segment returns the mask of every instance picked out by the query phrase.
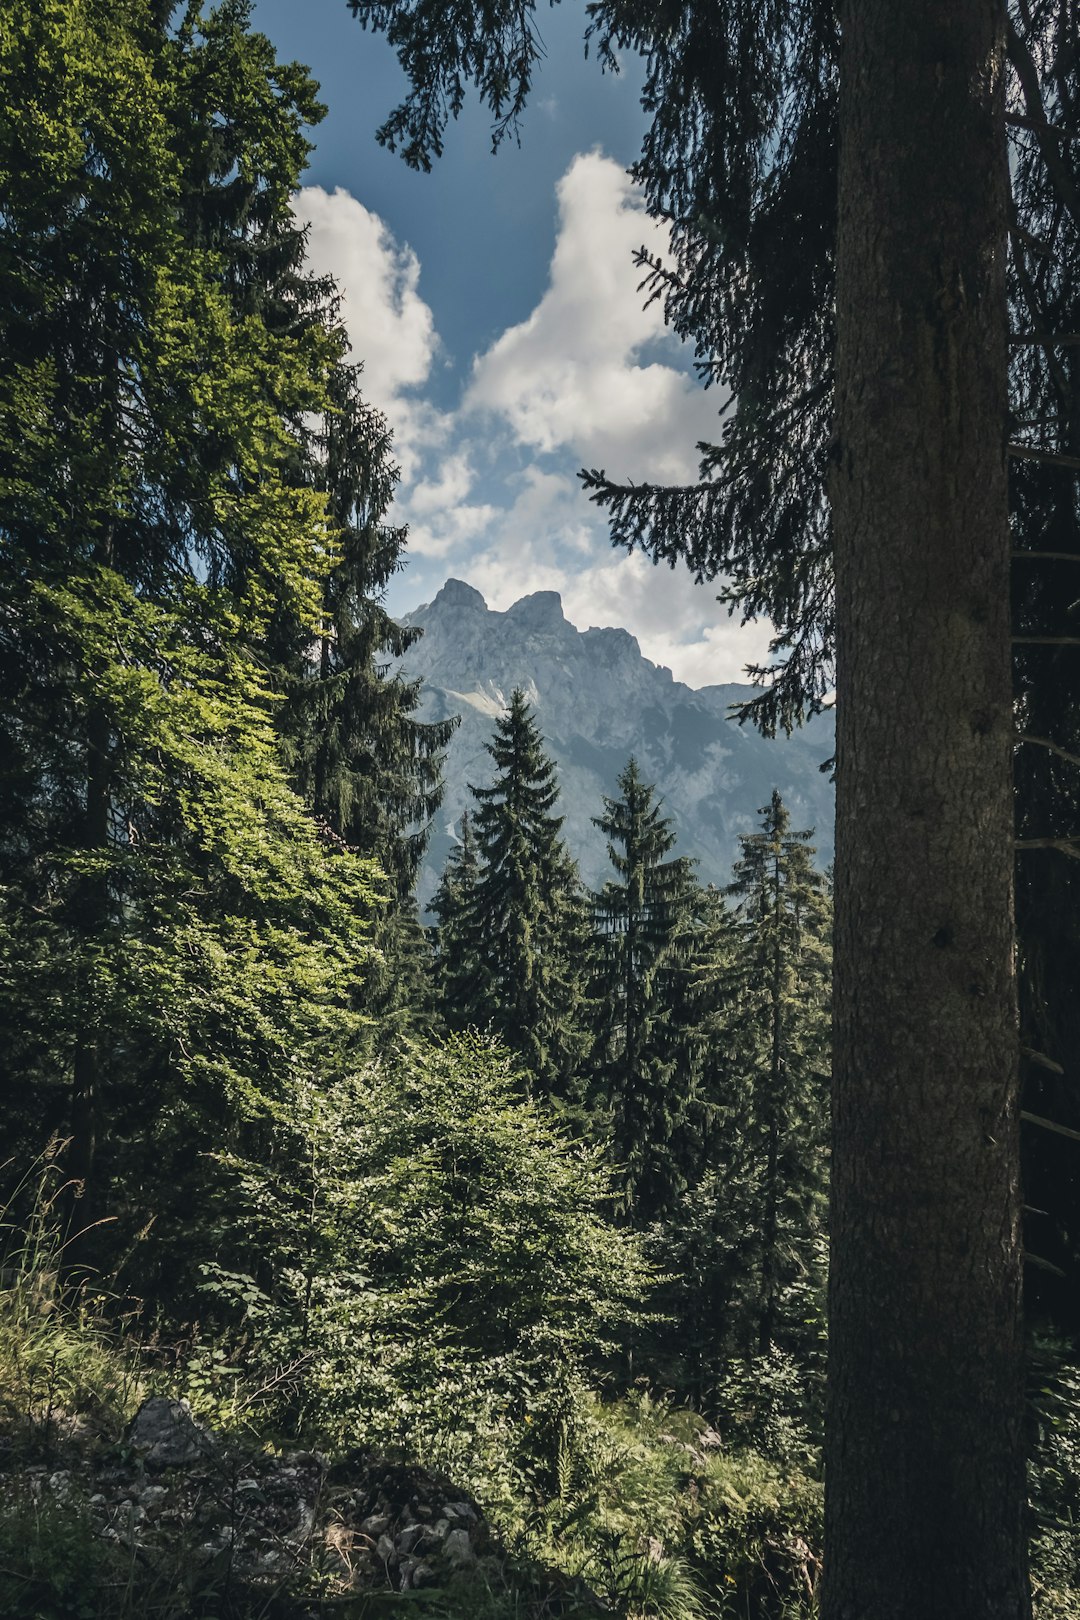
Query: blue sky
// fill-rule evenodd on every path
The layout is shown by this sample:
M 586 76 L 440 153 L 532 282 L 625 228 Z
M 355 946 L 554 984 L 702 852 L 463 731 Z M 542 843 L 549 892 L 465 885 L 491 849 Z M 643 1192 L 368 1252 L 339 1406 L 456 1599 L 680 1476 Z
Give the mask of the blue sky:
M 449 575 L 467 579 L 499 610 L 534 589 L 559 589 L 572 623 L 622 625 L 638 637 L 645 654 L 693 685 L 738 679 L 743 665 L 766 654 L 767 626 L 740 627 L 688 576 L 612 550 L 602 515 L 583 495 L 575 474 L 582 465 L 603 467 L 615 477 L 681 480 L 694 476 L 696 440 L 715 436 L 718 396 L 703 393 L 690 372 L 690 356 L 665 329 L 658 309 L 643 311 L 631 254 L 639 244 L 664 245 L 624 172 L 641 145 L 640 64 L 630 58 L 617 78 L 583 55 L 583 5 L 567 3 L 539 16 L 547 57 L 536 79 L 519 146 L 508 140 L 493 158 L 487 118 L 474 102 L 448 134 L 445 154 L 429 175 L 416 174 L 377 145 L 373 131 L 404 92 L 403 76 L 384 41 L 364 32 L 341 0 L 256 0 L 252 17 L 284 56 L 310 65 L 329 110 L 295 211 L 309 223 L 312 264 L 338 278 L 354 353 L 365 362 L 366 390 L 391 421 L 402 478 L 394 518 L 410 525 L 409 562 L 389 592 L 391 610 L 401 613 L 430 598 Z

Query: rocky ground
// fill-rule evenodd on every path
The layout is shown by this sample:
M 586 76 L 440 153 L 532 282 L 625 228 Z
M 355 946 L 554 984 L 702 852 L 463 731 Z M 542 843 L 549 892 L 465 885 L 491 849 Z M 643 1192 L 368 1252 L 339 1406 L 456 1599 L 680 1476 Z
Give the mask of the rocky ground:
M 195 1420 L 187 1403 L 158 1396 L 144 1402 L 118 1447 L 85 1447 L 74 1433 L 59 1443 L 52 1462 L 23 1462 L 0 1473 L 0 1508 L 26 1499 L 83 1514 L 96 1539 L 126 1552 L 152 1583 L 174 1568 L 204 1590 L 233 1585 L 266 1594 L 294 1592 L 298 1615 L 314 1612 L 303 1600 L 340 1603 L 351 1596 L 431 1592 L 499 1591 L 506 1583 L 506 1560 L 479 1508 L 447 1482 L 418 1469 L 393 1466 L 361 1452 L 333 1467 L 319 1452 L 262 1449 L 210 1431 Z M 547 1614 L 570 1613 L 586 1595 L 581 1588 L 548 1575 Z

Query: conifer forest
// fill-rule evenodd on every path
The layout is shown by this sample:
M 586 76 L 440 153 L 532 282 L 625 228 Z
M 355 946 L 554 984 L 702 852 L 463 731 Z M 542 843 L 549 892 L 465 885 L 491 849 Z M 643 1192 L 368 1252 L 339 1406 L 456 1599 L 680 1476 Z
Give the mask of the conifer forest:
M 609 868 L 586 884 L 565 834 L 559 775 L 532 690 L 505 692 L 430 905 L 417 899 L 457 720 L 430 717 L 406 656 L 422 631 L 390 613 L 386 592 L 409 558 L 395 439 L 295 205 L 326 111 L 310 69 L 281 58 L 245 0 L 5 0 L 0 39 L 0 1614 L 16 1620 L 604 1620 L 1080 1620 L 1080 16 L 1071 0 L 567 0 L 598 75 L 640 57 L 645 136 L 632 178 L 671 246 L 628 267 L 717 396 L 715 443 L 699 443 L 697 480 L 620 482 L 597 466 L 579 476 L 616 549 L 689 574 L 737 616 L 773 627 L 738 723 L 781 737 L 836 704 L 836 862 L 780 791 L 748 804 L 732 870 L 708 875 L 681 849 L 660 781 L 632 754 L 592 809 Z M 526 117 L 544 50 L 539 0 L 293 0 L 346 13 L 357 60 L 379 37 L 403 68 L 404 100 L 356 113 L 355 134 L 437 185 L 463 107 L 483 108 L 495 147 L 543 138 Z

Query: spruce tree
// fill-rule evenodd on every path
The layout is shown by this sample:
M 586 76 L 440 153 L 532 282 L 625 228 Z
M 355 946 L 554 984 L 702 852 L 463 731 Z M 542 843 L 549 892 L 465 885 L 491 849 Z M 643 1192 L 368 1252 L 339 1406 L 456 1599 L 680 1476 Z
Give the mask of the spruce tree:
M 791 832 L 786 807 L 776 793 L 763 809 L 761 831 L 741 836 L 742 853 L 727 895 L 705 890 L 700 909 L 698 952 L 709 969 L 698 986 L 697 1014 L 701 1036 L 699 1085 L 705 1107 L 701 1169 L 658 1235 L 658 1251 L 671 1275 L 662 1304 L 671 1326 L 655 1335 L 658 1373 L 712 1414 L 734 1359 L 755 1366 L 774 1353 L 793 1358 L 816 1405 L 820 1406 L 821 1336 L 824 1317 L 827 1105 L 830 1007 L 830 908 L 825 878 L 813 867 L 807 833 Z
M 600 1094 L 611 1121 L 613 1155 L 627 1170 L 626 1203 L 634 1219 L 645 1224 L 665 1214 L 687 1182 L 686 1139 L 697 1104 L 694 1030 L 690 1013 L 689 982 L 693 967 L 693 903 L 696 886 L 687 859 L 668 859 L 676 841 L 671 825 L 632 757 L 618 779 L 619 798 L 604 797 L 604 813 L 593 822 L 608 837 L 608 854 L 616 873 L 592 899 L 598 939 L 594 1000 L 596 1020 L 592 1064 Z
M 555 813 L 559 794 L 554 769 L 523 690 L 514 690 L 507 713 L 496 722 L 494 740 L 487 746 L 496 770 L 489 786 L 469 786 L 478 806 L 473 823 L 481 862 L 471 912 L 480 966 L 481 995 L 476 1012 L 522 1058 L 529 1079 L 540 1092 L 566 1099 L 576 1091 L 586 1044 L 583 1023 L 584 977 L 588 919 L 577 871 L 560 836 L 562 818 Z
M 321 818 L 350 846 L 382 861 L 398 895 L 410 894 L 426 845 L 430 820 L 442 800 L 441 757 L 457 722 L 424 723 L 415 718 L 421 684 L 390 673 L 423 632 L 398 626 L 382 601 L 391 577 L 402 567 L 406 533 L 385 523 L 398 475 L 392 459 L 392 437 L 385 419 L 361 395 L 362 366 L 339 364 L 331 377 L 329 406 L 311 460 L 311 477 L 326 496 L 335 552 L 335 564 L 326 576 L 314 660 L 306 645 L 293 653 L 296 669 L 288 719 L 298 784 Z
M 176 27 L 152 0 L 19 3 L 0 27 L 0 91 L 18 116 L 0 129 L 0 427 L 8 476 L 0 493 L 0 753 L 0 1019 L 10 1075 L 4 1115 L 13 1149 L 35 1151 L 51 1129 L 70 1139 L 68 1168 L 84 1190 L 78 1224 L 118 1211 L 138 1222 L 183 1204 L 210 1212 L 205 1146 L 251 1132 L 288 1087 L 298 1052 L 320 1067 L 360 1034 L 349 991 L 368 969 L 375 881 L 369 864 L 326 846 L 282 773 L 265 651 L 274 614 L 286 610 L 315 631 L 325 561 L 326 497 L 296 476 L 305 413 L 323 408 L 340 343 L 329 316 L 281 328 L 238 306 L 226 237 L 243 238 L 250 253 L 276 237 L 308 148 L 303 126 L 319 112 L 304 72 L 276 69 L 268 42 L 245 32 L 242 6 Z M 231 184 L 213 156 L 225 146 L 237 188 L 259 198 L 256 216 L 231 215 L 214 241 L 188 203 L 195 189 Z M 185 1247 L 169 1219 L 159 1220 L 154 1242 Z
M 297 786 L 319 817 L 347 847 L 380 863 L 390 880 L 390 898 L 377 932 L 383 972 L 367 986 L 367 1008 L 378 1020 L 385 1038 L 426 1021 L 424 1007 L 430 1000 L 429 970 L 413 890 L 434 814 L 442 799 L 442 756 L 457 721 L 426 723 L 416 717 L 421 684 L 400 674 L 400 661 L 423 632 L 398 626 L 382 601 L 390 578 L 402 566 L 406 532 L 385 522 L 397 478 L 388 423 L 361 395 L 361 367 L 340 363 L 331 374 L 329 408 L 309 453 L 309 476 L 325 495 L 334 538 L 335 563 L 325 579 L 315 658 L 301 622 L 293 620 L 283 727 Z
M 740 836 L 742 851 L 730 887 L 741 940 L 727 985 L 726 1041 L 729 1081 L 725 1126 L 717 1145 L 717 1159 L 726 1176 L 738 1167 L 744 1176 L 743 1198 L 749 1200 L 744 1228 L 752 1246 L 753 1295 L 736 1309 L 744 1348 L 764 1353 L 783 1335 L 782 1302 L 786 1287 L 813 1272 L 816 1241 L 824 1229 L 826 1183 L 824 1158 L 828 1074 L 830 917 L 823 876 L 812 865 L 811 833 L 791 831 L 788 811 L 774 789 L 758 833 Z
M 477 917 L 476 894 L 481 867 L 470 813 L 465 810 L 458 825 L 459 840 L 449 856 L 429 908 L 437 920 L 435 943 L 435 977 L 437 1000 L 442 1018 L 449 1029 L 460 1031 L 485 1026 L 488 1001 Z

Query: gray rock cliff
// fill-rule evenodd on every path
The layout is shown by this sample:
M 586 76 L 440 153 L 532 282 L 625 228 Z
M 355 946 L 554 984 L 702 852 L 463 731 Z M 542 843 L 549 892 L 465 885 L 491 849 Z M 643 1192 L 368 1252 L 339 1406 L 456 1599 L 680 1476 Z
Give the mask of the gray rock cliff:
M 480 593 L 463 581 L 450 579 L 433 599 L 403 620 L 425 632 L 404 660 L 404 671 L 425 681 L 421 718 L 462 717 L 446 761 L 446 791 L 418 888 L 422 906 L 432 895 L 463 810 L 473 805 L 466 784 L 490 781 L 491 761 L 484 747 L 515 686 L 520 686 L 534 705 L 549 751 L 559 766 L 565 836 L 588 884 L 598 886 L 609 873 L 604 838 L 591 823 L 632 752 L 647 780 L 655 781 L 678 835 L 677 852 L 697 859 L 700 879 L 724 884 L 738 852 L 738 833 L 753 830 L 774 786 L 781 791 L 796 828 L 814 827 L 819 865 L 832 858 L 833 796 L 829 778 L 818 768 L 833 752 L 832 715 L 821 715 L 789 739 L 768 740 L 729 719 L 729 706 L 752 690 L 742 685 L 719 685 L 693 690 L 644 657 L 634 636 L 619 628 L 577 629 L 566 620 L 557 592 L 540 592 L 523 598 L 503 613 L 489 609 Z

